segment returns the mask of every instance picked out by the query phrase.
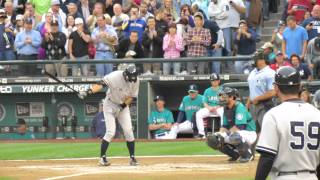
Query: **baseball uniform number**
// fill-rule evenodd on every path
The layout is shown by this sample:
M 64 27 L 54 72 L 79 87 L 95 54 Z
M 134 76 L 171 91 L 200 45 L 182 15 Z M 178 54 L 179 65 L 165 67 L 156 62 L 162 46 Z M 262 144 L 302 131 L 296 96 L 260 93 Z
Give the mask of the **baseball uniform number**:
M 300 129 L 304 129 L 305 126 L 303 122 L 294 121 L 290 123 L 291 127 L 291 134 L 293 137 L 300 138 L 300 143 L 295 142 L 291 141 L 290 144 L 291 148 L 296 150 L 303 149 L 305 145 L 305 135 L 303 131 L 301 132 L 297 130 Z M 316 144 L 312 144 L 311 142 L 307 143 L 307 146 L 309 150 L 318 150 L 319 148 L 319 140 L 320 132 L 319 134 L 320 128 L 320 123 L 318 122 L 310 122 L 308 126 L 308 136 L 310 140 L 315 140 L 316 142 Z

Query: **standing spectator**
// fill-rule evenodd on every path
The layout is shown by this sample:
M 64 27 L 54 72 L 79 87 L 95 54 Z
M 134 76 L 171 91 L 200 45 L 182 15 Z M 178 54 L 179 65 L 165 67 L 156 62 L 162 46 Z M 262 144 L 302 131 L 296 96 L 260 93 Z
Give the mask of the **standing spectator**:
M 196 4 L 197 4 L 198 8 L 202 10 L 204 14 L 203 13 L 204 17 L 208 17 L 208 8 L 210 0 L 193 0 L 193 4 L 191 5 Z
M 25 5 L 27 2 L 27 0 L 13 0 L 13 3 L 16 14 L 23 14 L 25 11 Z
M 274 52 L 276 53 L 281 52 L 282 48 L 283 34 L 283 32 L 286 27 L 285 23 L 283 21 L 279 21 L 277 29 L 274 30 L 272 34 L 271 41 L 270 41 L 274 46 Z
M 42 15 L 48 12 L 49 9 L 51 5 L 51 0 L 29 0 L 30 3 L 34 6 L 35 10 L 36 22 L 40 22 L 41 20 Z
M 262 8 L 263 12 L 262 10 L 263 14 L 263 19 L 265 20 L 269 20 L 270 16 L 269 13 L 270 15 L 269 11 L 270 12 L 269 10 L 270 0 L 262 0 Z
M 12 23 L 11 24 L 13 27 L 15 24 L 16 18 L 16 14 L 15 10 L 13 6 L 13 3 L 10 1 L 6 1 L 4 5 L 5 5 L 5 9 L 8 21 Z
M 41 36 L 39 32 L 32 29 L 33 20 L 31 19 L 26 19 L 25 22 L 24 26 L 25 30 L 17 34 L 15 41 L 15 46 L 17 50 L 18 58 L 20 60 L 35 60 L 37 59 L 38 49 L 40 47 L 41 41 Z M 36 65 L 20 65 L 19 67 L 19 71 L 21 74 L 26 76 L 30 75 L 34 75 L 37 71 L 36 69 Z
M 136 31 L 132 31 L 130 34 L 129 38 L 125 39 L 124 39 L 119 43 L 119 47 L 117 52 L 118 56 L 118 58 L 143 58 L 144 56 L 144 52 L 142 47 L 138 41 L 138 32 Z
M 130 12 L 130 19 L 127 28 L 125 29 L 126 35 L 126 37 L 129 37 L 132 30 L 138 32 L 138 41 L 141 45 L 142 39 L 142 35 L 144 31 L 146 26 L 146 22 L 142 19 L 139 16 L 139 10 L 137 6 L 132 6 Z
M 154 17 L 154 15 L 152 13 L 148 12 L 148 5 L 147 3 L 143 1 L 140 6 L 139 8 L 139 12 L 141 19 L 143 19 L 146 23 L 148 19 L 150 17 Z
M 80 18 L 76 18 L 75 22 L 76 30 L 71 33 L 69 37 L 68 47 L 69 51 L 70 59 L 73 60 L 88 60 L 89 58 L 87 48 L 88 50 L 88 45 L 91 39 L 90 36 L 89 32 L 87 32 L 84 28 L 84 23 L 82 19 Z M 89 65 L 87 64 L 83 64 L 79 65 L 75 64 L 76 65 L 72 65 L 72 76 L 78 76 L 79 72 L 78 71 L 79 67 L 81 70 L 81 75 L 84 76 L 88 76 L 89 69 Z
M 24 16 L 20 14 L 18 16 L 17 14 L 16 21 L 16 25 L 14 31 L 14 33 L 15 35 L 20 32 L 24 30 Z
M 191 6 L 191 10 L 193 14 L 200 13 L 203 15 L 205 21 L 206 20 L 208 19 L 205 13 L 202 9 L 200 9 L 197 3 L 193 3 Z
M 315 5 L 313 8 L 312 13 L 312 17 L 309 18 L 303 21 L 301 25 L 302 27 L 306 28 L 307 32 L 308 32 L 308 36 L 309 40 L 310 40 L 320 35 L 320 5 Z
M 142 47 L 143 45 L 145 55 L 144 56 L 148 58 L 163 58 L 163 52 L 162 48 L 163 42 L 163 38 L 166 32 L 159 28 L 157 30 L 156 25 L 156 21 L 154 17 L 149 17 L 147 21 L 148 26 L 143 34 Z M 152 72 L 158 75 L 162 74 L 161 73 L 160 69 L 161 64 L 159 63 L 146 63 L 142 65 L 145 73 L 145 75 L 152 75 L 151 71 Z
M 110 17 L 114 16 L 113 6 L 116 4 L 122 3 L 121 2 L 121 0 L 104 0 L 104 12 L 110 16 Z
M 163 43 L 164 57 L 165 59 L 178 58 L 180 57 L 180 52 L 183 51 L 184 47 L 183 46 L 183 38 L 179 35 L 177 33 L 177 29 L 176 24 L 173 23 L 169 25 L 169 32 L 164 36 Z M 163 74 L 165 75 L 169 75 L 171 70 L 172 63 L 163 63 Z M 177 62 L 173 63 L 173 69 L 174 75 L 178 75 L 180 72 L 181 64 Z
M 305 13 L 309 11 L 309 13 L 312 9 L 311 1 L 309 0 L 290 0 L 288 6 L 288 15 L 293 16 L 294 16 L 295 20 L 296 20 L 297 24 L 299 24 L 303 21 Z
M 260 133 L 263 117 L 266 112 L 274 106 L 272 99 L 275 95 L 275 93 L 273 85 L 274 81 L 275 73 L 267 64 L 267 60 L 266 60 L 262 51 L 258 51 L 255 55 L 254 60 L 255 58 L 255 68 L 250 73 L 248 77 L 249 93 L 249 97 L 246 104 L 247 109 L 249 109 L 251 113 L 253 118 L 257 123 L 257 133 Z
M 170 14 L 173 18 L 174 21 L 178 19 L 179 16 L 178 11 L 177 12 L 173 5 L 173 0 L 164 0 L 163 5 L 163 9 L 164 7 L 165 14 Z
M 290 57 L 292 54 L 296 54 L 300 56 L 301 59 L 304 59 L 306 52 L 308 36 L 307 31 L 302 27 L 296 24 L 296 20 L 293 16 L 289 16 L 287 19 L 287 25 L 288 27 L 284 30 L 283 34 L 282 51 L 285 57 L 286 58 Z
M 261 40 L 262 30 L 262 25 L 263 19 L 269 19 L 268 14 L 266 18 L 262 13 L 264 13 L 265 9 L 261 4 L 261 0 L 255 0 L 251 0 L 249 3 L 248 0 L 246 5 L 248 6 L 246 15 L 246 19 L 248 26 L 249 27 L 256 32 L 257 36 L 256 42 Z M 267 0 L 262 0 L 263 1 L 269 1 Z
M 239 56 L 243 56 L 250 55 L 254 53 L 256 49 L 256 34 L 253 30 L 249 29 L 245 20 L 241 20 L 239 24 L 239 28 L 237 32 L 235 34 L 235 45 L 237 45 L 237 55 Z M 235 61 L 235 72 L 239 74 L 241 74 L 245 72 L 246 70 L 246 64 L 248 64 L 248 61 Z
M 187 56 L 190 57 L 202 57 L 207 56 L 207 48 L 211 43 L 211 38 L 210 31 L 207 29 L 203 28 L 204 22 L 204 18 L 202 14 L 198 13 L 194 15 L 195 23 L 195 28 L 188 29 L 186 42 L 187 42 L 188 49 Z M 187 69 L 188 73 L 194 72 L 195 68 L 198 74 L 204 74 L 204 70 L 206 66 L 207 67 L 205 62 L 189 62 L 191 63 L 187 63 Z
M 14 51 L 13 53 L 14 43 L 14 34 L 11 29 L 10 30 L 8 26 L 7 28 L 5 22 L 7 18 L 7 17 L 3 9 L 0 9 L 0 60 L 14 60 L 15 58 Z
M 53 19 L 52 13 L 46 13 L 45 16 L 45 21 L 39 24 L 38 23 L 37 30 L 38 31 L 39 31 L 41 35 L 42 39 L 43 39 L 46 33 L 51 31 L 51 22 Z M 45 57 L 45 51 L 42 47 L 40 48 L 39 49 L 38 59 L 44 59 Z
M 292 54 L 290 58 L 290 61 L 292 65 L 292 67 L 296 69 L 300 74 L 301 79 L 308 80 L 308 81 L 312 80 L 312 78 L 310 70 L 307 64 L 301 62 L 301 60 L 299 56 L 295 54 Z
M 52 14 L 53 18 L 53 20 L 57 20 L 59 24 L 59 31 L 62 31 L 63 26 L 65 26 L 66 15 L 62 10 L 61 8 L 60 10 L 60 1 L 58 0 L 52 0 L 51 4 L 51 8 L 47 11 Z M 45 21 L 45 17 L 46 15 L 45 13 L 42 17 L 42 21 Z
M 320 77 L 319 74 L 320 76 L 320 37 L 317 37 L 308 42 L 307 50 L 306 61 L 309 66 L 311 70 L 313 70 L 314 77 L 317 79 Z
M 273 63 L 276 57 L 276 54 L 274 52 L 274 47 L 272 43 L 271 42 L 267 42 L 260 48 L 263 49 L 264 53 L 264 55 L 265 55 L 268 62 L 268 64 L 269 64 Z
M 277 52 L 276 58 L 274 63 L 270 64 L 270 68 L 274 70 L 274 71 L 278 71 L 276 70 L 283 66 L 291 66 L 291 64 L 287 61 L 284 59 L 283 53 L 279 52 L 278 54 Z
M 36 21 L 35 13 L 33 5 L 31 3 L 27 3 L 26 2 L 25 7 L 24 19 L 32 19 L 33 25 L 32 27 L 35 28 L 37 24 Z
M 88 28 L 89 26 L 89 31 L 92 32 L 93 32 L 93 29 L 96 28 L 97 21 L 97 17 L 103 16 L 104 15 L 103 10 L 103 4 L 98 2 L 96 3 L 95 3 L 92 15 L 89 16 L 86 21 L 87 23 Z
M 115 30 L 111 25 L 107 25 L 106 23 L 106 19 L 104 15 L 102 15 L 97 17 L 97 22 L 98 26 L 94 29 L 91 35 L 93 41 L 95 45 L 96 51 L 95 59 L 101 60 L 112 59 L 113 59 L 114 55 L 114 46 L 118 44 L 118 40 L 116 31 Z M 103 76 L 110 73 L 113 69 L 113 65 L 111 64 L 97 64 L 96 66 L 97 76 Z
M 66 54 L 65 49 L 66 37 L 64 33 L 60 32 L 59 31 L 59 26 L 58 21 L 54 20 L 51 23 L 51 30 L 48 32 L 46 32 L 44 37 L 42 41 L 41 47 L 45 49 L 45 59 L 48 60 L 61 60 L 65 59 Z M 63 77 L 67 76 L 68 73 L 67 64 L 63 64 L 57 63 L 59 64 L 46 64 L 45 67 L 46 72 L 47 72 L 53 76 L 55 76 L 56 73 L 58 77 Z
M 66 13 L 69 14 L 73 15 L 76 19 L 77 18 L 79 17 L 83 19 L 84 22 L 85 20 L 81 14 L 82 13 L 79 13 L 77 4 L 73 3 L 75 2 L 71 2 L 67 5 L 68 11 L 70 13 Z
M 194 27 L 195 26 L 194 21 L 194 19 L 192 15 L 192 11 L 190 7 L 191 6 L 189 6 L 185 4 L 185 6 L 184 4 L 181 8 L 180 17 L 179 21 L 183 19 L 186 19 L 187 20 L 187 24 L 188 24 L 192 27 Z
M 114 16 L 112 18 L 112 26 L 114 26 L 116 30 L 119 42 L 123 39 L 125 38 L 124 28 L 125 30 L 128 24 L 129 18 L 129 16 L 128 15 L 123 13 L 122 10 L 122 6 L 120 4 L 116 4 L 113 6 Z
M 78 4 L 78 10 L 81 15 L 82 15 L 85 20 L 87 20 L 92 13 L 93 11 L 93 4 L 91 0 L 89 3 L 89 0 L 80 0 Z M 86 21 L 85 23 L 87 23 Z
M 66 42 L 65 47 L 67 56 L 69 57 L 69 49 L 68 51 L 69 38 L 72 32 L 75 31 L 76 31 L 77 28 L 75 26 L 75 20 L 73 16 L 72 15 L 68 15 L 66 19 L 66 21 L 65 25 L 62 30 L 62 31 L 66 36 L 67 41 Z

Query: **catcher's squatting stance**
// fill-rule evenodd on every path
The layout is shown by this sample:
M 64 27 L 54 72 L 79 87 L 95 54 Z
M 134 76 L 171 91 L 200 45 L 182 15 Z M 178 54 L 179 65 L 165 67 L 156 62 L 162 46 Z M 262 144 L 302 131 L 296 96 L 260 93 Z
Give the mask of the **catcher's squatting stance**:
M 135 158 L 135 142 L 130 114 L 129 106 L 132 102 L 134 98 L 138 96 L 139 85 L 139 81 L 137 79 L 138 73 L 134 65 L 128 65 L 124 71 L 115 71 L 105 76 L 102 81 L 97 84 L 93 85 L 91 89 L 84 91 L 79 92 L 79 96 L 82 100 L 88 95 L 96 93 L 100 91 L 105 87 L 108 88 L 104 102 L 103 107 L 104 116 L 106 120 L 106 133 L 102 140 L 99 164 L 105 166 L 111 165 L 106 158 L 106 154 L 109 144 L 114 136 L 116 129 L 115 119 L 117 119 L 123 130 L 130 156 L 130 165 L 139 165 Z
M 253 157 L 250 146 L 255 143 L 257 136 L 255 123 L 250 114 L 245 107 L 241 102 L 237 101 L 239 94 L 237 90 L 233 88 L 225 87 L 219 94 L 220 104 L 224 107 L 223 122 L 222 126 L 219 132 L 212 134 L 207 135 L 207 144 L 212 148 L 218 150 L 227 155 L 230 156 L 229 162 L 238 160 L 243 163 L 246 162 L 251 161 Z

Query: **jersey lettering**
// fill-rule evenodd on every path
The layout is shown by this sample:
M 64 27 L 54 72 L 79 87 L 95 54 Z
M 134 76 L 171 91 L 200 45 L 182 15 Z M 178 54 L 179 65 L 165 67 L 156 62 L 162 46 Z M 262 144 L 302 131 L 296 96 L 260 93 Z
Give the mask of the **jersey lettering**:
M 300 139 L 300 142 L 292 141 L 290 141 L 290 147 L 295 150 L 300 150 L 304 148 L 306 143 L 305 142 L 306 139 L 305 134 L 307 134 L 308 137 L 307 138 L 311 141 L 307 143 L 307 148 L 310 150 L 318 150 L 319 148 L 320 142 L 319 144 L 320 134 L 320 123 L 318 122 L 310 122 L 308 125 L 308 133 L 306 133 L 303 130 L 305 129 L 305 125 L 304 122 L 295 121 L 291 121 L 293 122 L 290 122 L 291 130 L 291 135 L 296 138 Z M 313 142 L 315 141 L 316 143 Z

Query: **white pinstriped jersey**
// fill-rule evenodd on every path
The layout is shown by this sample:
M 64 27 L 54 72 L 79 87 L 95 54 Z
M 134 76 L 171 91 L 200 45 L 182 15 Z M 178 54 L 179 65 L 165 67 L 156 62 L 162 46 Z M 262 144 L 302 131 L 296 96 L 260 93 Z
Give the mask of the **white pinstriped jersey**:
M 298 100 L 291 100 L 282 103 L 265 114 L 263 121 L 261 133 L 257 146 L 257 151 L 267 152 L 276 155 L 271 172 L 286 172 L 306 170 L 314 171 L 319 163 L 320 149 L 319 150 L 320 128 L 320 111 L 311 105 Z
M 126 97 L 136 97 L 138 96 L 139 86 L 139 79 L 136 83 L 128 82 L 124 79 L 123 72 L 124 71 L 114 71 L 104 77 L 103 80 L 108 86 L 108 91 L 107 89 L 106 95 L 111 101 L 118 104 L 122 104 L 124 101 Z

